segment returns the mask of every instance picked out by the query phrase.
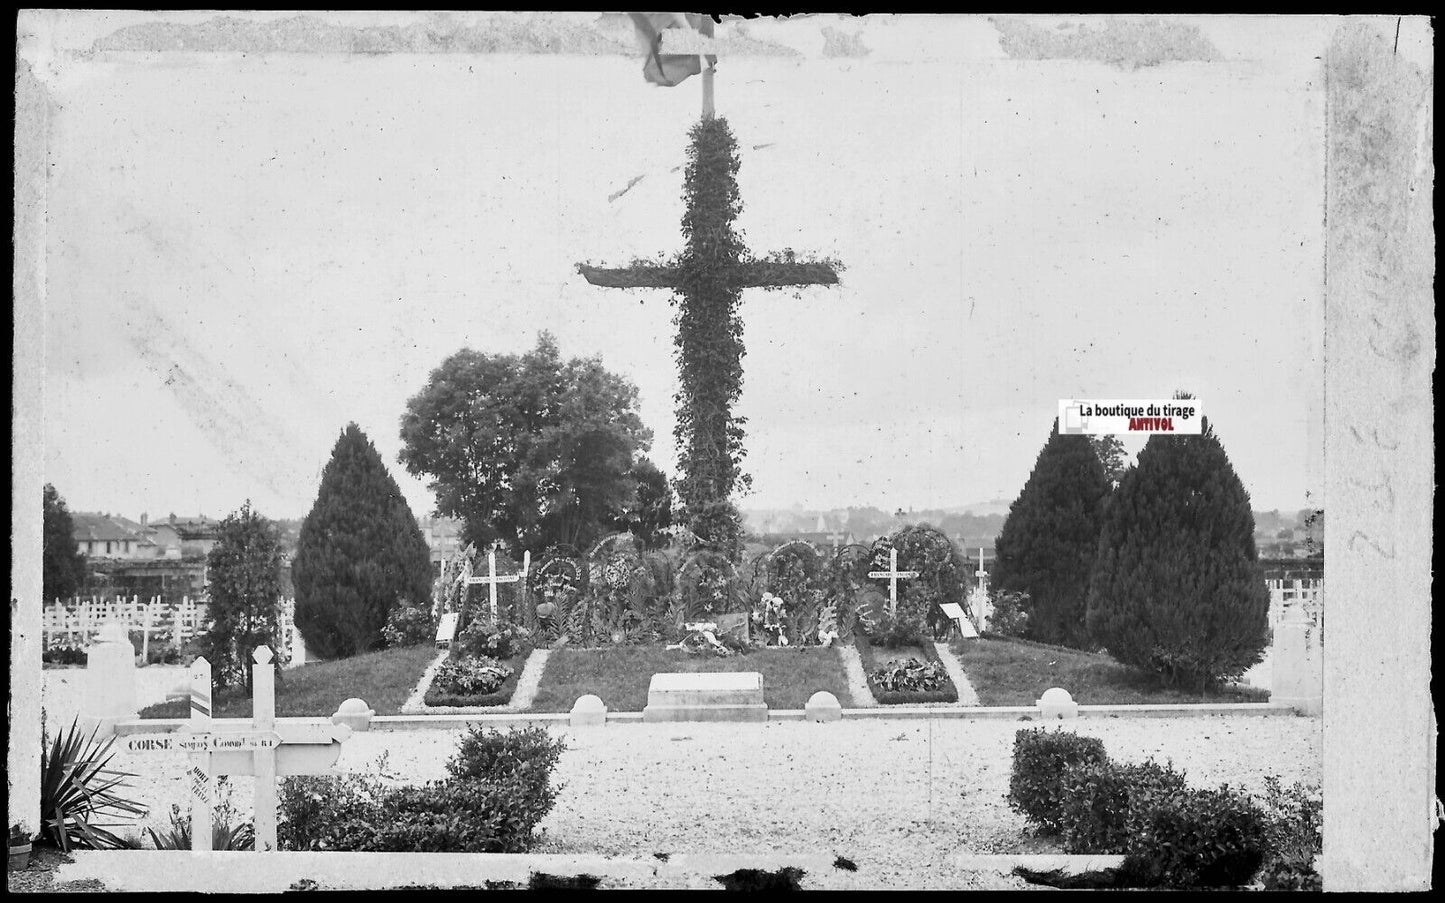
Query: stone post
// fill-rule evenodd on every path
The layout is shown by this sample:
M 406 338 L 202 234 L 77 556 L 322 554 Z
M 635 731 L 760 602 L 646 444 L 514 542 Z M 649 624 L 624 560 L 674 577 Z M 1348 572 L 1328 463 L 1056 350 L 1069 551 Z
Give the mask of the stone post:
M 117 622 L 111 622 L 101 629 L 89 650 L 80 709 L 80 723 L 85 730 L 95 727 L 98 738 L 112 736 L 117 722 L 137 718 L 135 683 L 135 653 L 125 627 Z
M 1299 605 L 1286 606 L 1282 616 L 1274 631 L 1274 645 L 1271 651 L 1271 702 L 1291 706 L 1303 715 L 1320 716 L 1323 710 L 1323 660 L 1320 630 Z

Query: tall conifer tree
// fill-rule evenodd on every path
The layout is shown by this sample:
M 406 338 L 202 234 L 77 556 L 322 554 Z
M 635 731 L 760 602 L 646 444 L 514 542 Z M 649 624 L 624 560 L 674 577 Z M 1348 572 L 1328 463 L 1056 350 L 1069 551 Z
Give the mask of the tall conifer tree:
M 1029 593 L 1027 636 L 1042 642 L 1079 647 L 1090 646 L 1084 619 L 1088 580 L 1098 539 L 1104 504 L 1110 490 L 1108 479 L 1087 435 L 1060 435 L 1056 419 L 1049 439 L 1040 452 L 1034 468 L 1013 505 L 997 539 L 993 583 L 1001 590 Z
M 86 571 L 85 559 L 80 552 L 74 533 L 74 526 L 65 502 L 53 485 L 46 483 L 43 488 L 43 599 L 47 601 L 74 596 L 85 583 Z
M 1258 564 L 1250 499 L 1206 417 L 1201 436 L 1151 435 L 1135 466 L 1126 472 L 1107 510 L 1089 590 L 1087 619 L 1091 633 L 1121 662 L 1161 674 L 1168 683 L 1200 690 L 1237 675 L 1258 662 L 1268 641 L 1268 592 Z
M 317 499 L 301 527 L 291 575 L 296 592 L 295 620 L 310 649 L 323 658 L 347 657 L 378 647 L 382 642 L 381 631 L 392 608 L 401 602 L 425 609 L 429 604 L 431 573 L 429 548 L 403 495 L 372 443 L 354 422 L 339 437 L 322 475 Z

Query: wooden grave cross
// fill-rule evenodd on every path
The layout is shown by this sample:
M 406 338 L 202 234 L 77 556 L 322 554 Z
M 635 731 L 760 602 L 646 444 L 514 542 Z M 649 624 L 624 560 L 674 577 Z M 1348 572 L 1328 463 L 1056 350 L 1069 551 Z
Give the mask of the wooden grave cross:
M 251 723 L 228 719 L 218 724 L 212 714 L 212 667 L 204 657 L 197 658 L 191 668 L 191 721 L 173 735 L 152 733 L 130 736 L 125 745 L 132 752 L 154 753 L 183 751 L 189 753 L 192 851 L 212 851 L 217 776 L 225 774 L 255 775 L 255 852 L 268 852 L 277 850 L 277 776 L 330 774 L 351 728 L 324 718 L 275 718 L 274 667 L 272 651 L 262 644 L 253 653 L 253 717 Z
M 840 531 L 834 531 L 826 536 L 826 539 L 832 542 L 832 546 L 835 551 L 839 548 L 841 541 L 847 537 Z
M 498 616 L 498 607 L 497 586 L 501 583 L 512 583 L 524 580 L 527 575 L 530 565 L 530 551 L 524 552 L 523 570 L 518 574 L 502 575 L 496 574 L 496 545 L 489 551 L 488 560 L 489 568 L 488 576 L 469 576 L 465 578 L 467 585 L 487 584 L 490 592 L 490 609 L 492 622 L 496 623 Z
M 870 578 L 889 579 L 889 606 L 890 616 L 896 615 L 897 592 L 897 580 L 902 579 L 911 579 L 919 576 L 919 571 L 899 571 L 897 561 L 897 551 L 894 547 L 890 552 L 890 568 L 886 571 L 871 571 L 866 575 Z
M 985 568 L 984 547 L 979 547 L 979 562 L 977 574 L 978 585 L 980 589 L 986 589 L 988 573 Z

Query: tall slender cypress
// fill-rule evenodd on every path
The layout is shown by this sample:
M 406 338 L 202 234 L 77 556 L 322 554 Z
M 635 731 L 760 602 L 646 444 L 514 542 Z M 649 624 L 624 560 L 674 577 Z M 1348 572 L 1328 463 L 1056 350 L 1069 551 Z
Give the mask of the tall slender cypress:
M 1043 642 L 1087 649 L 1090 643 L 1084 619 L 1087 587 L 1099 534 L 1104 504 L 1110 492 L 1109 481 L 1087 435 L 1060 435 L 1056 419 L 1049 438 L 1040 452 L 1030 476 L 1011 507 L 996 543 L 996 558 L 992 583 L 1000 590 L 1029 593 L 1027 637 Z
M 316 501 L 302 524 L 291 574 L 296 592 L 296 623 L 311 650 L 324 659 L 346 657 L 377 648 L 382 642 L 381 630 L 390 611 L 400 603 L 425 608 L 429 605 L 431 570 L 429 550 L 410 508 L 372 443 L 354 422 L 339 437 L 323 473 Z
M 1258 662 L 1268 641 L 1268 593 L 1258 561 L 1250 499 L 1206 417 L 1201 436 L 1151 436 L 1138 458 L 1137 466 L 1126 472 L 1107 509 L 1089 589 L 1087 622 L 1091 633 L 1121 662 L 1158 673 L 1170 684 L 1200 690 L 1236 676 Z

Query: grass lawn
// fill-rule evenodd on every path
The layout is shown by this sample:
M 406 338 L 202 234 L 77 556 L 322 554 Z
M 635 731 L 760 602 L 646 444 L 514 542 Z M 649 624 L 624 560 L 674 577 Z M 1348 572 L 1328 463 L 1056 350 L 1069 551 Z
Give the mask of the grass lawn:
M 379 715 L 397 714 L 438 652 L 431 644 L 373 652 L 335 661 L 314 663 L 278 672 L 276 684 L 276 715 L 285 717 L 308 716 L 331 716 L 345 699 L 360 697 Z M 251 700 L 245 687 L 224 689 L 213 701 L 214 718 L 249 718 L 252 714 Z M 140 712 L 140 718 L 184 718 L 190 715 L 189 701 L 181 700 L 151 705 Z
M 1032 706 L 1049 687 L 1063 687 L 1079 704 L 1149 704 L 1267 702 L 1270 694 L 1264 689 L 1231 689 L 1202 694 L 1162 686 L 1158 679 L 1122 665 L 1107 655 L 1004 638 L 953 639 L 951 646 L 984 706 Z
M 599 696 L 610 711 L 639 712 L 646 706 L 648 685 L 654 672 L 756 671 L 762 673 L 765 704 L 773 709 L 803 709 L 810 695 L 820 690 L 828 690 L 841 700 L 849 700 L 847 675 L 837 648 L 758 649 L 745 654 L 726 656 L 690 655 L 680 650 L 667 650 L 660 646 L 622 646 L 601 650 L 558 649 L 551 653 L 530 710 L 540 712 L 569 712 L 578 697 L 589 693 Z

